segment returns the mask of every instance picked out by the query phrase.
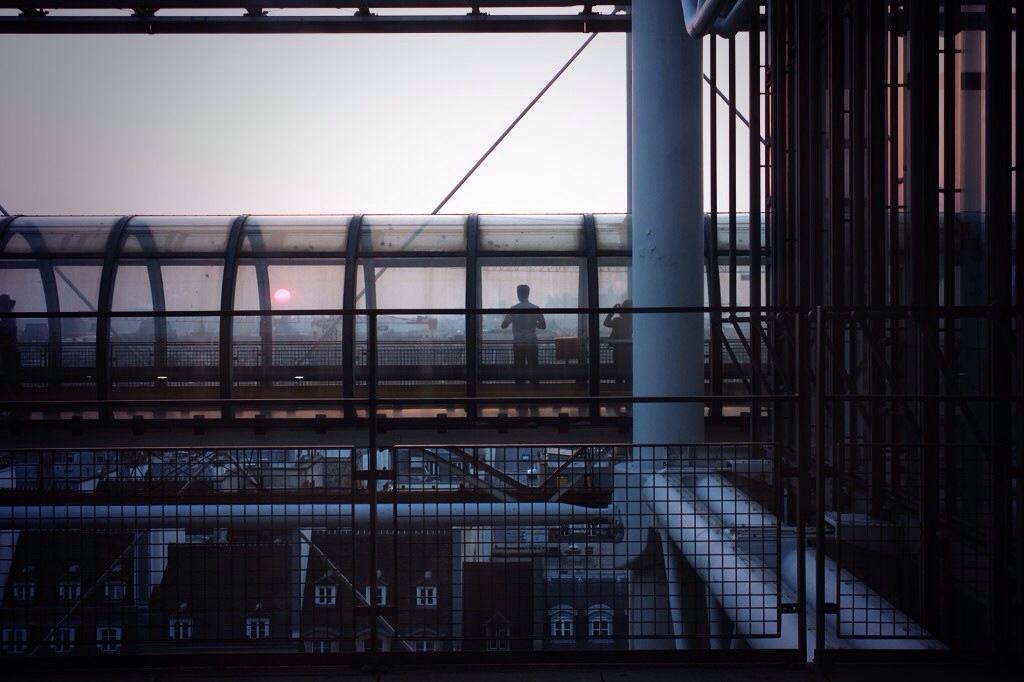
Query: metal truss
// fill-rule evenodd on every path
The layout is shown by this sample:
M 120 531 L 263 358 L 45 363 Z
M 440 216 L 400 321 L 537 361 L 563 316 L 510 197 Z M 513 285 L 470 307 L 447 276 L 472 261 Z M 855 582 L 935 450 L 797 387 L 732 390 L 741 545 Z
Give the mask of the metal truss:
M 593 3 L 509 1 L 488 3 L 486 13 L 473 3 L 421 0 L 362 2 L 329 2 L 322 0 L 277 0 L 272 13 L 250 0 L 173 0 L 150 3 L 128 9 L 121 3 L 104 0 L 68 0 L 40 7 L 16 0 L 0 2 L 0 10 L 18 10 L 18 16 L 0 16 L 0 34 L 286 34 L 309 33 L 464 33 L 623 32 L 629 30 L 629 14 L 622 11 L 630 2 L 597 6 Z M 563 9 L 551 13 L 523 14 L 514 11 L 534 8 Z M 75 14 L 63 15 L 60 10 L 75 10 Z

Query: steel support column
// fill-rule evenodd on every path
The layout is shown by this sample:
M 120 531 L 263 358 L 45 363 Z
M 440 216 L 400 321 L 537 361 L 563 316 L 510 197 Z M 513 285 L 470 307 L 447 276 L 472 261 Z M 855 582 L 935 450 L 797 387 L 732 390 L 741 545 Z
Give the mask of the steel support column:
M 633 265 L 634 305 L 640 308 L 702 306 L 703 199 L 702 188 L 701 43 L 686 35 L 680 4 L 655 0 L 640 0 L 633 5 Z M 634 317 L 634 394 L 638 396 L 701 396 L 703 392 L 703 331 L 701 314 L 638 313 Z M 701 401 L 681 404 L 643 403 L 634 406 L 634 441 L 649 443 L 682 443 L 703 441 L 703 406 Z

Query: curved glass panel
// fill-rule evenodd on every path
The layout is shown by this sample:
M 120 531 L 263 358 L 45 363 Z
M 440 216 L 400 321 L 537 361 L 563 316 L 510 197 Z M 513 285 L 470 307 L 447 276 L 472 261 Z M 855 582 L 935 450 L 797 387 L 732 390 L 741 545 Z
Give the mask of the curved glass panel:
M 581 305 L 581 290 L 585 291 L 585 286 L 580 282 L 584 261 L 575 259 L 535 259 L 528 263 L 512 263 L 504 261 L 482 261 L 480 270 L 482 307 L 508 309 L 519 301 L 517 291 L 518 285 L 525 284 L 530 287 L 528 300 L 543 309 L 552 308 L 575 308 Z M 552 338 L 563 335 L 577 335 L 579 331 L 579 316 L 571 313 L 544 313 L 547 327 L 537 333 L 537 338 Z M 501 329 L 505 313 L 484 315 L 482 330 L 486 338 L 490 336 L 513 338 L 511 328 Z
M 62 313 L 95 313 L 98 308 L 98 300 L 99 286 L 102 273 L 102 264 L 98 262 L 55 264 L 53 266 L 60 309 Z M 95 342 L 96 321 L 94 316 L 83 316 L 67 317 L 62 319 L 62 340 L 66 342 Z
M 583 229 L 583 217 L 579 215 L 552 215 L 548 216 L 479 216 L 479 248 L 481 252 L 495 252 L 538 251 L 555 252 L 580 251 L 584 248 Z
M 275 311 L 271 313 L 236 316 L 233 321 L 233 349 L 234 385 L 242 396 L 266 397 L 266 390 L 276 386 L 309 397 L 338 397 L 343 361 L 342 348 L 344 265 L 342 260 L 269 262 L 264 259 L 242 261 L 239 265 L 236 280 L 234 307 L 236 311 Z M 321 310 L 321 314 L 303 315 L 290 311 Z
M 363 218 L 360 239 L 360 253 L 427 252 L 463 252 L 466 248 L 466 216 L 444 216 L 367 216 Z
M 44 290 L 38 261 L 15 261 L 0 261 L 0 294 L 7 294 L 14 302 L 16 307 L 10 312 L 47 312 Z
M 597 247 L 599 251 L 631 251 L 631 221 L 629 215 L 609 215 L 603 214 L 594 216 Z
M 168 255 L 188 253 L 212 253 L 221 254 L 225 253 L 230 227 L 236 218 L 221 216 L 177 216 L 175 217 L 138 217 L 131 220 L 127 229 L 127 235 L 122 252 L 129 254 L 141 254 L 158 253 Z
M 465 286 L 466 282 L 465 263 L 463 259 L 398 260 L 384 261 L 380 259 L 360 259 L 358 266 L 356 294 L 356 307 L 360 309 L 461 309 L 465 307 Z
M 360 259 L 357 273 L 357 308 L 393 311 L 377 316 L 376 381 L 381 396 L 398 400 L 409 397 L 450 398 L 464 394 L 466 358 L 465 314 L 455 312 L 465 308 L 466 275 L 464 259 Z M 360 377 L 365 377 L 368 367 L 367 326 L 357 317 L 356 334 L 356 363 Z M 435 314 L 434 310 L 450 310 L 453 314 Z M 436 414 L 436 408 L 427 410 L 424 414 Z M 394 409 L 403 409 L 399 402 Z M 420 404 L 416 409 L 428 409 Z
M 110 232 L 120 218 L 116 217 L 54 217 L 50 218 L 18 218 L 9 227 L 7 244 L 3 248 L 5 253 L 56 253 L 101 254 L 105 252 Z
M 749 252 L 751 246 L 750 227 L 751 220 L 749 213 L 738 213 L 736 217 L 736 248 L 738 252 Z M 730 229 L 729 222 L 731 217 L 727 214 L 717 214 L 717 225 L 718 247 L 723 253 L 727 253 L 730 247 Z M 766 236 L 766 217 L 762 214 L 760 218 L 760 244 L 764 247 Z
M 285 312 L 292 310 L 339 310 L 343 304 L 343 290 L 345 266 L 341 260 L 311 262 L 307 261 L 267 263 L 261 260 L 247 261 L 239 263 L 235 289 L 234 310 L 242 311 L 271 310 Z
M 243 229 L 241 253 L 258 255 L 263 253 L 314 254 L 326 252 L 344 252 L 346 248 L 348 229 L 352 216 L 253 216 L 248 218 Z

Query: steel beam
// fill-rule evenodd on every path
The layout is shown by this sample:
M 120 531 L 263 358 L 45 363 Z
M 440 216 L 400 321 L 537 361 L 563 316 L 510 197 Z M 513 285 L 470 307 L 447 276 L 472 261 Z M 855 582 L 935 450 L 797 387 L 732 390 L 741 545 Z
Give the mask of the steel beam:
M 382 502 L 376 505 L 366 504 L 265 503 L 261 504 L 189 504 L 41 505 L 7 506 L 0 508 L 0 529 L 35 530 L 75 529 L 84 530 L 179 528 L 200 529 L 228 528 L 253 531 L 324 527 L 370 528 L 372 518 L 378 527 L 387 524 L 402 529 L 449 529 L 454 526 L 474 527 L 520 525 L 548 526 L 610 519 L 613 513 L 607 509 L 581 507 L 563 503 L 393 503 Z
M 624 32 L 629 30 L 630 21 L 627 15 L 518 15 L 502 16 L 480 15 L 422 16 L 151 16 L 26 16 L 0 17 L 0 34 L 127 34 L 172 35 L 195 34 L 298 34 L 321 33 L 358 34 L 435 33 L 573 33 Z

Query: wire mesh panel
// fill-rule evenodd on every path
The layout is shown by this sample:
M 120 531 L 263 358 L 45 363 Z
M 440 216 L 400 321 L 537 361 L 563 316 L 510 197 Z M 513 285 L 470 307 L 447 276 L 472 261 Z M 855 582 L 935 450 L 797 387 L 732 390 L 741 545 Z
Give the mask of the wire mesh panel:
M 699 649 L 727 648 L 740 639 L 783 650 L 793 645 L 780 609 L 789 599 L 779 578 L 780 525 L 767 506 L 774 497 L 764 447 L 751 444 L 638 449 L 619 445 L 560 446 L 412 446 L 395 448 L 3 451 L 0 488 L 7 505 L 0 519 L 0 564 L 4 581 L 0 620 L 4 654 L 13 657 L 216 653 L 403 654 L 615 651 L 636 647 L 674 648 L 682 640 Z M 634 473 L 634 461 L 662 457 L 659 472 Z

